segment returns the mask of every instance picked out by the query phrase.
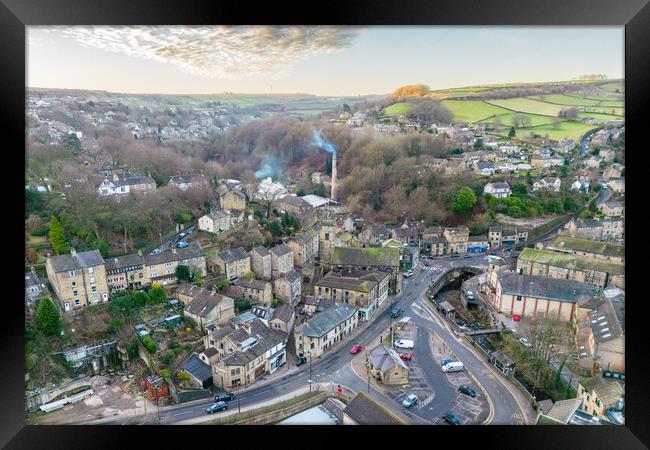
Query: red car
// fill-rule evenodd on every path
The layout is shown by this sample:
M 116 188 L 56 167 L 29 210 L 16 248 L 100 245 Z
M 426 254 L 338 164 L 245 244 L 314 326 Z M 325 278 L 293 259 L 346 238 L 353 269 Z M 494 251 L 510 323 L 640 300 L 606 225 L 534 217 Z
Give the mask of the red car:
M 520 316 L 518 315 L 514 315 L 513 318 L 513 320 L 517 322 L 520 321 Z
M 350 351 L 351 354 L 357 354 L 360 350 L 361 352 L 362 346 L 359 344 L 354 344 Z
M 407 361 L 411 361 L 413 359 L 413 355 L 409 353 L 398 353 L 399 357 L 403 360 Z

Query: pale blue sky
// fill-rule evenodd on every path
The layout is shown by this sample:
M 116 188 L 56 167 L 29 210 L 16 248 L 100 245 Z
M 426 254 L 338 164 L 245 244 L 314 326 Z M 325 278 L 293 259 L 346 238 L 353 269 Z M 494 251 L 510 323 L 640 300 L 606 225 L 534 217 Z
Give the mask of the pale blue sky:
M 27 85 L 33 87 L 96 89 L 128 93 L 220 93 L 226 91 L 242 93 L 270 93 L 291 93 L 299 92 L 320 95 L 351 95 L 384 94 L 406 84 L 424 83 L 435 89 L 494 83 L 571 80 L 588 73 L 606 74 L 610 78 L 622 78 L 624 74 L 624 27 L 463 27 L 395 26 L 355 28 L 334 27 L 305 30 L 290 27 L 280 32 L 277 28 L 165 27 L 142 28 L 126 27 L 56 27 L 28 27 Z

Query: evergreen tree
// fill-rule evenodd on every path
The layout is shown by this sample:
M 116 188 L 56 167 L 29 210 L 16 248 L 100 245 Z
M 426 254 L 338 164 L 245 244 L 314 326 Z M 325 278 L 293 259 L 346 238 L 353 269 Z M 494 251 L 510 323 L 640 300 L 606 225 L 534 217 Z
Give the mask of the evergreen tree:
M 49 237 L 51 244 L 53 251 L 59 255 L 68 252 L 69 248 L 68 244 L 65 239 L 63 229 L 60 223 L 56 217 L 52 215 L 51 222 L 49 232 Z
M 475 194 L 471 188 L 467 187 L 462 187 L 458 192 L 454 198 L 453 203 L 453 208 L 454 212 L 458 214 L 462 214 L 472 209 L 476 203 L 477 199 Z
M 40 299 L 36 313 L 36 318 L 38 327 L 43 334 L 51 336 L 60 334 L 62 329 L 62 323 L 59 311 L 53 302 L 49 297 L 44 297 Z
M 508 133 L 508 137 L 512 138 L 513 137 L 516 135 L 516 131 L 515 131 L 514 127 L 511 127 L 511 128 Z
M 191 279 L 191 274 L 188 266 L 184 265 L 178 265 L 176 268 L 176 278 L 180 281 L 190 281 Z

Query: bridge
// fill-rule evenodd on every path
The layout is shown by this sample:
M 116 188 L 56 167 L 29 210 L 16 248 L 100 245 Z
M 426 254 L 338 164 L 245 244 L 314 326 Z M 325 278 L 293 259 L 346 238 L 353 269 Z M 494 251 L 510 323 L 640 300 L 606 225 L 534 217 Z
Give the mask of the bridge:
M 440 272 L 435 274 L 436 275 L 429 287 L 427 293 L 433 298 L 442 288 L 455 281 L 467 274 L 478 275 L 485 271 L 485 265 L 475 264 L 462 264 L 457 266 L 453 265 Z

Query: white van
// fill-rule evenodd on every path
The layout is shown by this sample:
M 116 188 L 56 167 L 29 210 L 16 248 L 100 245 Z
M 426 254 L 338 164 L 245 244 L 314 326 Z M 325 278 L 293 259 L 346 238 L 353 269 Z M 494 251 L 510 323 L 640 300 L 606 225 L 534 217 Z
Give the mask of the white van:
M 454 372 L 462 371 L 464 368 L 464 366 L 462 362 L 449 362 L 442 367 L 443 372 L 449 373 Z
M 413 349 L 414 347 L 414 341 L 410 340 L 397 340 L 394 344 L 395 349 L 396 348 L 407 349 Z

